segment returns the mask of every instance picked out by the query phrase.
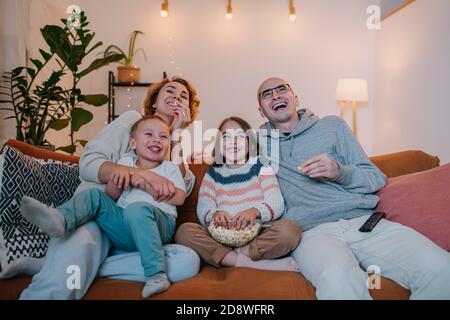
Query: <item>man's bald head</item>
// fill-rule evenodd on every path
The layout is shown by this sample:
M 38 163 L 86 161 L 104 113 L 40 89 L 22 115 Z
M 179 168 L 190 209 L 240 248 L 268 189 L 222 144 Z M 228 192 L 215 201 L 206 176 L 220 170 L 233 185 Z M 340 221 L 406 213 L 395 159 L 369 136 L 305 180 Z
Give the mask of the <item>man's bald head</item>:
M 267 117 L 272 124 L 276 126 L 281 124 L 290 123 L 293 125 L 298 121 L 298 117 L 296 109 L 299 104 L 298 96 L 294 93 L 291 87 L 287 81 L 279 77 L 269 77 L 260 84 L 257 93 L 257 97 L 259 104 L 259 110 L 262 117 Z
M 289 84 L 287 81 L 281 78 L 277 77 L 269 77 L 262 82 L 258 88 L 257 95 L 258 101 L 260 101 L 260 93 L 264 91 L 265 90 L 276 87 L 279 85 L 284 84 Z

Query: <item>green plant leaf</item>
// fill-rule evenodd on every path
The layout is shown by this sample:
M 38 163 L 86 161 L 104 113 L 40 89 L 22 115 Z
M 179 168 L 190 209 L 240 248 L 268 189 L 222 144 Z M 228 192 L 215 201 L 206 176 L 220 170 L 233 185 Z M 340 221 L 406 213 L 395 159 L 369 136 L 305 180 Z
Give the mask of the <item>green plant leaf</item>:
M 26 88 L 28 84 L 28 81 L 24 78 L 17 78 L 16 81 L 21 85 Z
M 116 53 L 110 55 L 106 57 L 97 59 L 92 62 L 89 67 L 77 74 L 77 77 L 80 78 L 88 74 L 93 71 L 98 69 L 111 63 L 119 61 L 123 59 L 125 57 L 121 54 Z
M 98 42 L 91 48 L 86 52 L 86 56 L 87 55 L 94 50 L 104 44 L 102 43 L 104 42 L 99 41 L 101 42 Z
M 80 102 L 84 102 L 90 105 L 96 106 L 101 106 L 107 103 L 108 102 L 108 98 L 106 95 L 102 94 L 95 94 L 91 95 L 81 95 L 79 96 L 79 100 Z
M 42 68 L 43 66 L 42 62 L 40 60 L 36 59 L 30 59 L 33 64 L 35 65 L 38 70 Z
M 61 130 L 65 128 L 69 125 L 70 121 L 70 119 L 66 118 L 67 119 L 62 119 L 54 120 L 49 123 L 49 127 L 57 131 Z
M 68 61 L 66 61 L 66 63 L 71 71 L 76 72 L 78 71 L 78 67 L 81 63 L 85 55 L 85 47 L 82 45 L 73 45 L 70 52 Z
M 18 67 L 14 69 L 13 69 L 11 74 L 12 78 L 14 78 L 18 76 L 25 68 L 26 67 Z
M 65 30 L 58 26 L 52 25 L 47 25 L 40 30 L 46 42 L 49 46 L 52 53 L 56 53 L 68 66 L 70 62 L 69 57 L 71 50 L 71 45 L 69 40 L 68 35 Z
M 46 62 L 49 61 L 52 55 L 41 49 L 39 49 L 39 51 Z
M 72 154 L 74 154 L 76 151 L 76 145 L 67 145 L 69 146 L 60 147 L 55 150 L 55 151 L 59 151 L 60 150 L 67 153 Z
M 133 58 L 134 58 L 136 37 L 140 34 L 143 34 L 143 32 L 138 30 L 134 30 L 136 31 L 133 31 L 130 39 L 129 46 L 128 54 L 129 64 L 132 64 L 133 62 Z
M 27 68 L 27 71 L 31 78 L 34 78 L 36 74 L 35 70 L 31 68 Z
M 87 140 L 82 140 L 78 139 L 78 140 L 75 141 L 78 142 L 79 142 L 82 147 L 85 147 L 88 142 Z
M 90 122 L 93 118 L 93 114 L 89 111 L 86 110 L 82 108 L 75 107 L 71 112 L 71 116 L 72 130 L 74 132 L 78 132 L 81 127 L 86 124 Z
M 137 52 L 141 51 L 144 57 L 144 60 L 147 61 L 147 57 L 145 51 L 141 48 L 140 48 L 136 50 L 133 54 L 134 57 L 137 53 Z

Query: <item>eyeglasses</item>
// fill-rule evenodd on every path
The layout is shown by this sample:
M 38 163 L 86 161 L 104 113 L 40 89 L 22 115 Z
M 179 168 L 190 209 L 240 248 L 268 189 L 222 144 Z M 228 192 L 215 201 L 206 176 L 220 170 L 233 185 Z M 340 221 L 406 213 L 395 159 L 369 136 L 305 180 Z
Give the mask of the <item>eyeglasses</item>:
M 290 86 L 287 84 L 283 84 L 273 88 L 267 89 L 259 93 L 259 97 L 263 99 L 269 99 L 273 97 L 273 91 L 276 91 L 278 95 L 279 94 L 281 95 L 286 93 L 286 92 L 290 90 Z

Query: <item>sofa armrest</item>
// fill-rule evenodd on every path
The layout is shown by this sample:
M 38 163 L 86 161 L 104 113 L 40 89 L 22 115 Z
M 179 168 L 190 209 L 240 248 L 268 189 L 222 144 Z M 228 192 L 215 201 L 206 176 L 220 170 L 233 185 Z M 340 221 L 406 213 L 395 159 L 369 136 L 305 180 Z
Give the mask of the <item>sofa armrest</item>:
M 385 174 L 389 177 L 394 177 L 417 172 L 428 170 L 439 166 L 440 162 L 439 157 L 417 150 L 410 150 L 401 152 L 383 155 L 371 157 L 370 160 Z
M 73 163 L 79 163 L 79 157 L 61 153 L 51 151 L 31 145 L 21 141 L 10 139 L 1 147 L 0 154 L 2 153 L 5 146 L 10 146 L 17 149 L 24 154 L 36 158 L 46 160 L 50 159 L 64 162 Z

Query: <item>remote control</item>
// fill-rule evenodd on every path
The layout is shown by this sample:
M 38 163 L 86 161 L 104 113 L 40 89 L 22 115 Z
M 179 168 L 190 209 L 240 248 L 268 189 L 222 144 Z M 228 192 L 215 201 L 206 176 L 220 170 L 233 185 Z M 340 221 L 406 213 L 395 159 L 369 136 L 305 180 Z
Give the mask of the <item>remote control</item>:
M 379 221 L 385 217 L 385 213 L 383 212 L 376 212 L 372 214 L 361 227 L 359 230 L 361 232 L 371 232 L 378 223 Z

